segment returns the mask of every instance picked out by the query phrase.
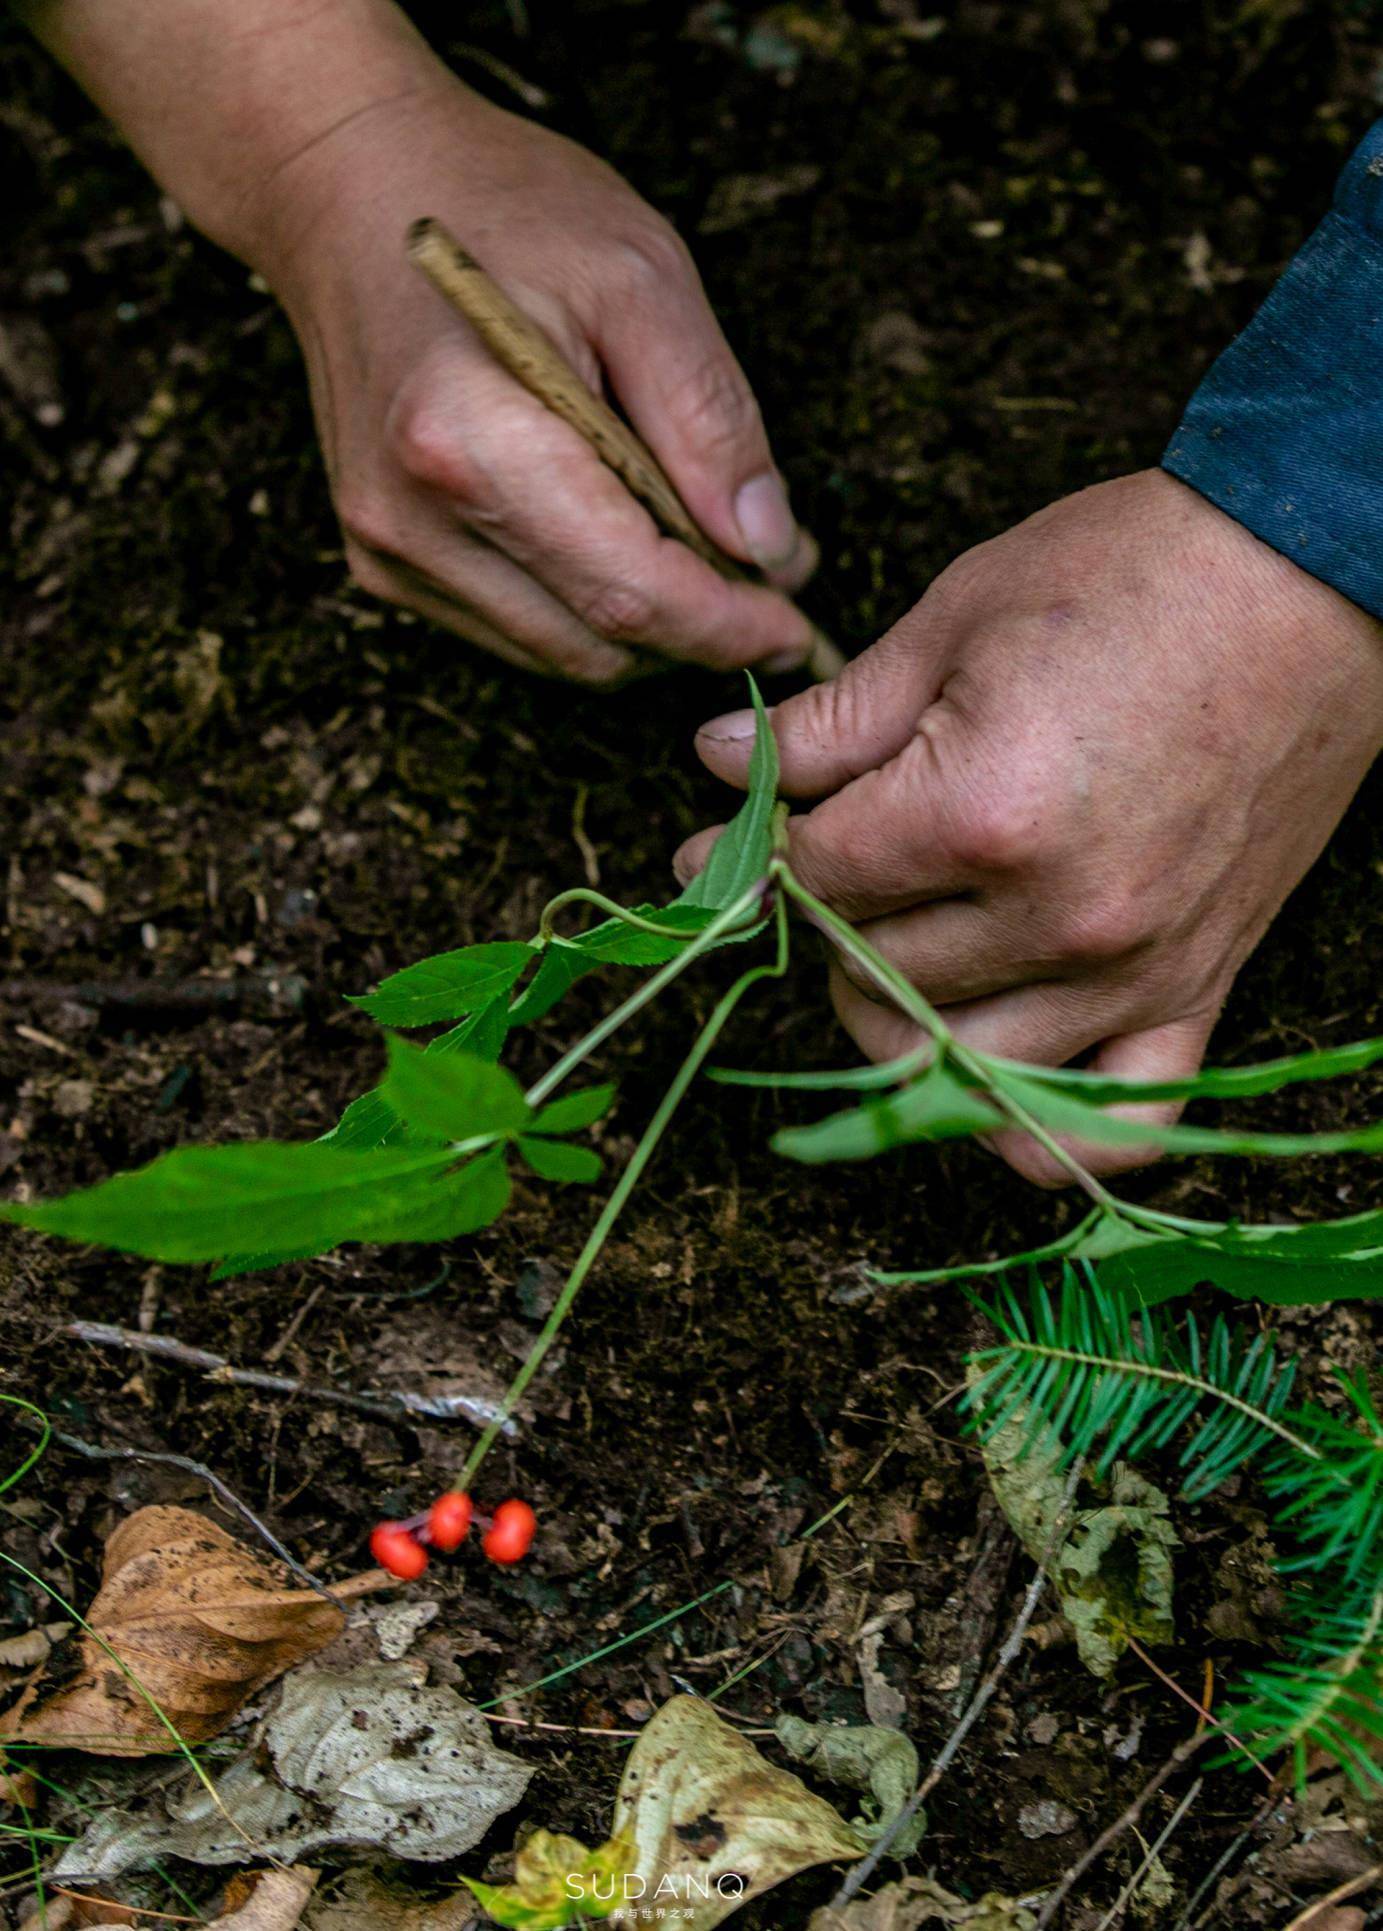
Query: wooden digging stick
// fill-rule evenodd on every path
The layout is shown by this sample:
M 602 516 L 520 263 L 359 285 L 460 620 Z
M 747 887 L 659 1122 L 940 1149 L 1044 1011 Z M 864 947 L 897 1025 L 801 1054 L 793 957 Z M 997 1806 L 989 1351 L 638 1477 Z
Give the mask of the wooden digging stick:
M 544 333 L 515 304 L 439 221 L 425 217 L 411 224 L 407 244 L 409 259 L 473 327 L 502 366 L 557 416 L 572 426 L 651 514 L 664 533 L 678 539 L 730 581 L 760 580 L 712 542 L 690 515 L 669 478 L 639 437 L 583 382 Z M 814 627 L 807 668 L 818 681 L 830 681 L 844 666 L 844 656 L 830 639 Z

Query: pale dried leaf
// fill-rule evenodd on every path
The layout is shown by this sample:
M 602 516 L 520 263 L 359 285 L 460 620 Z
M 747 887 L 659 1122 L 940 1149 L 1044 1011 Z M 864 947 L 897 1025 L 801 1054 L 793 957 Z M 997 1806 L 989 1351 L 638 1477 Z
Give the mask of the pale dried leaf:
M 813 1724 L 799 1717 L 784 1714 L 774 1725 L 778 1740 L 789 1754 L 825 1780 L 858 1791 L 866 1797 L 866 1814 L 851 1820 L 851 1827 L 867 1845 L 889 1834 L 892 1856 L 905 1861 L 917 1847 L 928 1826 L 925 1813 L 920 1811 L 894 1835 L 894 1821 L 910 1801 L 920 1781 L 919 1756 L 909 1737 L 896 1729 L 870 1725 Z
M 889 1884 L 869 1898 L 858 1898 L 842 1908 L 824 1907 L 812 1914 L 807 1931 L 918 1931 L 925 1926 L 963 1927 L 965 1931 L 1033 1931 L 1036 1921 L 1035 1914 L 994 1892 L 977 1901 L 968 1901 L 951 1892 L 931 1878 L 911 1877 Z
M 406 1662 L 361 1665 L 348 1671 L 303 1669 L 286 1679 L 278 1706 L 256 1732 L 256 1748 L 231 1765 L 211 1791 L 190 1778 L 164 1798 L 164 1814 L 103 1811 L 58 1861 L 58 1875 L 114 1876 L 170 1854 L 210 1866 L 244 1861 L 247 1836 L 260 1853 L 288 1861 L 329 1847 L 385 1849 L 398 1856 L 433 1862 L 453 1858 L 477 1844 L 498 1817 L 520 1801 L 533 1771 L 496 1747 L 485 1719 L 450 1688 L 426 1688 L 418 1668 Z
M 647 1898 L 676 1906 L 682 1931 L 709 1931 L 745 1902 L 817 1863 L 859 1857 L 864 1846 L 832 1807 L 789 1772 L 769 1763 L 748 1740 L 724 1722 L 706 1700 L 680 1695 L 662 1706 L 641 1732 L 627 1761 L 615 1808 L 612 1838 L 631 1837 L 635 1847 L 634 1868 L 648 1885 Z M 613 1913 L 613 1921 L 638 1922 L 639 1905 Z M 669 1880 L 660 1898 L 655 1887 Z
M 462 1890 L 452 1897 L 438 1901 L 424 1901 L 390 1889 L 368 1872 L 350 1872 L 338 1894 L 328 1900 L 313 1900 L 305 1920 L 307 1931 L 464 1931 L 476 1921 L 476 1903 L 468 1891 Z
M 75 1675 L 63 1670 L 63 1686 L 45 1694 L 46 1673 L 41 1672 L 0 1720 L 0 1735 L 116 1757 L 175 1750 L 179 1745 L 150 1705 L 153 1699 L 186 1743 L 201 1742 L 219 1733 L 251 1694 L 334 1639 L 343 1625 L 342 1613 L 311 1590 L 286 1589 L 279 1572 L 213 1522 L 180 1507 L 156 1506 L 139 1510 L 118 1526 L 106 1545 L 102 1585 L 87 1614 L 91 1632 L 78 1635 L 79 1663 Z
M 226 1931 L 291 1931 L 299 1922 L 319 1876 L 316 1870 L 306 1867 L 293 1867 L 288 1869 L 273 1869 L 240 1876 L 233 1880 L 227 1891 L 227 1909 L 214 1921 Z
M 0 1669 L 12 1670 L 31 1669 L 45 1660 L 54 1644 L 69 1632 L 72 1627 L 70 1623 L 62 1622 L 27 1630 L 0 1642 Z

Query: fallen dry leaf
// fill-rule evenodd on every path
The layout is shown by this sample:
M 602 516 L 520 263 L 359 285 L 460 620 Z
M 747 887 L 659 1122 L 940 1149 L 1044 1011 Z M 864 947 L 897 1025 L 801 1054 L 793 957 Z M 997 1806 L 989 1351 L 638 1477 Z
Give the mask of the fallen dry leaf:
M 311 1667 L 293 1672 L 248 1749 L 217 1780 L 213 1791 L 190 1777 L 137 1814 L 114 1807 L 101 1810 L 78 1841 L 65 1847 L 54 1869 L 59 1878 L 105 1879 L 171 1855 L 209 1866 L 244 1862 L 247 1837 L 259 1854 L 288 1861 L 328 1847 L 385 1849 L 400 1857 L 436 1862 L 457 1856 L 477 1844 L 498 1816 L 519 1802 L 533 1773 L 530 1767 L 496 1747 L 487 1721 L 451 1688 L 426 1686 L 423 1666 L 402 1662 L 362 1664 L 348 1671 Z
M 476 1903 L 466 1889 L 439 1901 L 424 1901 L 388 1888 L 369 1872 L 350 1872 L 338 1894 L 329 1900 L 312 1900 L 305 1922 L 309 1931 L 467 1931 L 476 1921 Z
M 682 1931 L 709 1931 L 745 1902 L 816 1863 L 859 1857 L 864 1847 L 834 1809 L 793 1774 L 770 1763 L 703 1699 L 683 1694 L 664 1704 L 643 1728 L 629 1755 L 618 1793 L 611 1837 L 633 1839 L 633 1867 L 647 1884 L 644 1912 L 661 1905 L 676 1910 Z M 640 1904 L 613 1913 L 613 1921 L 639 1922 Z
M 935 1925 L 961 1928 L 965 1931 L 1031 1931 L 1036 1921 L 1033 1913 L 994 1892 L 976 1901 L 968 1901 L 951 1892 L 929 1877 L 911 1877 L 889 1884 L 870 1897 L 857 1899 L 839 1909 L 826 1905 L 812 1914 L 807 1931 L 921 1931 L 921 1927 Z
M 316 1870 L 305 1867 L 293 1867 L 237 1875 L 227 1888 L 226 1910 L 214 1921 L 226 1931 L 291 1931 L 299 1922 L 319 1876 Z
M 73 1639 L 77 1649 L 76 1670 L 63 1669 L 68 1647 L 62 1646 L 0 1720 L 0 1736 L 114 1756 L 133 1756 L 175 1750 L 179 1745 L 151 1705 L 152 1698 L 185 1743 L 203 1742 L 222 1730 L 250 1695 L 330 1642 L 342 1628 L 343 1615 L 311 1590 L 286 1590 L 278 1572 L 213 1522 L 180 1507 L 156 1506 L 140 1509 L 117 1527 L 106 1545 L 102 1585 L 88 1612 L 89 1629 Z

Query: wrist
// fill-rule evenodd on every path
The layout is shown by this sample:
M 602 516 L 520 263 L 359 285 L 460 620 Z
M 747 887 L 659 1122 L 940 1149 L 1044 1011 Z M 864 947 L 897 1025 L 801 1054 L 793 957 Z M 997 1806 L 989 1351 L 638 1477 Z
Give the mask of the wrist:
M 1366 767 L 1383 749 L 1383 624 L 1340 591 L 1288 557 L 1190 483 L 1163 469 L 1145 472 L 1151 487 L 1174 507 L 1188 536 L 1184 552 L 1195 559 L 1204 583 L 1206 611 L 1234 616 L 1225 633 L 1239 636 L 1249 656 L 1242 666 L 1243 679 L 1266 699 L 1320 717 L 1323 744 L 1349 742 Z
M 278 230 L 303 161 L 318 147 L 341 142 L 386 104 L 449 85 L 460 86 L 392 0 L 238 0 L 232 9 L 221 0 L 21 0 L 21 12 L 37 35 L 107 114 L 196 228 L 266 274 L 276 260 Z

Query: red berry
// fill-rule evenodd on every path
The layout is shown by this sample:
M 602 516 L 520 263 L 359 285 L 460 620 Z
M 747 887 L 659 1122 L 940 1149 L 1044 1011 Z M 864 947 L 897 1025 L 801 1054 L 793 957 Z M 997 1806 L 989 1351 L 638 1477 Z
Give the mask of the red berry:
M 372 1555 L 379 1566 L 401 1580 L 417 1580 L 428 1567 L 428 1555 L 412 1533 L 397 1522 L 384 1522 L 377 1525 L 370 1536 L 369 1546 Z
M 491 1561 L 506 1565 L 516 1563 L 526 1555 L 533 1541 L 536 1529 L 536 1517 L 532 1508 L 523 1500 L 511 1499 L 500 1504 L 494 1515 L 492 1525 L 482 1539 L 483 1552 Z
M 442 1552 L 449 1553 L 455 1551 L 466 1538 L 471 1524 L 473 1508 L 470 1496 L 463 1492 L 449 1491 L 435 1500 L 428 1511 L 425 1532 L 429 1541 Z

